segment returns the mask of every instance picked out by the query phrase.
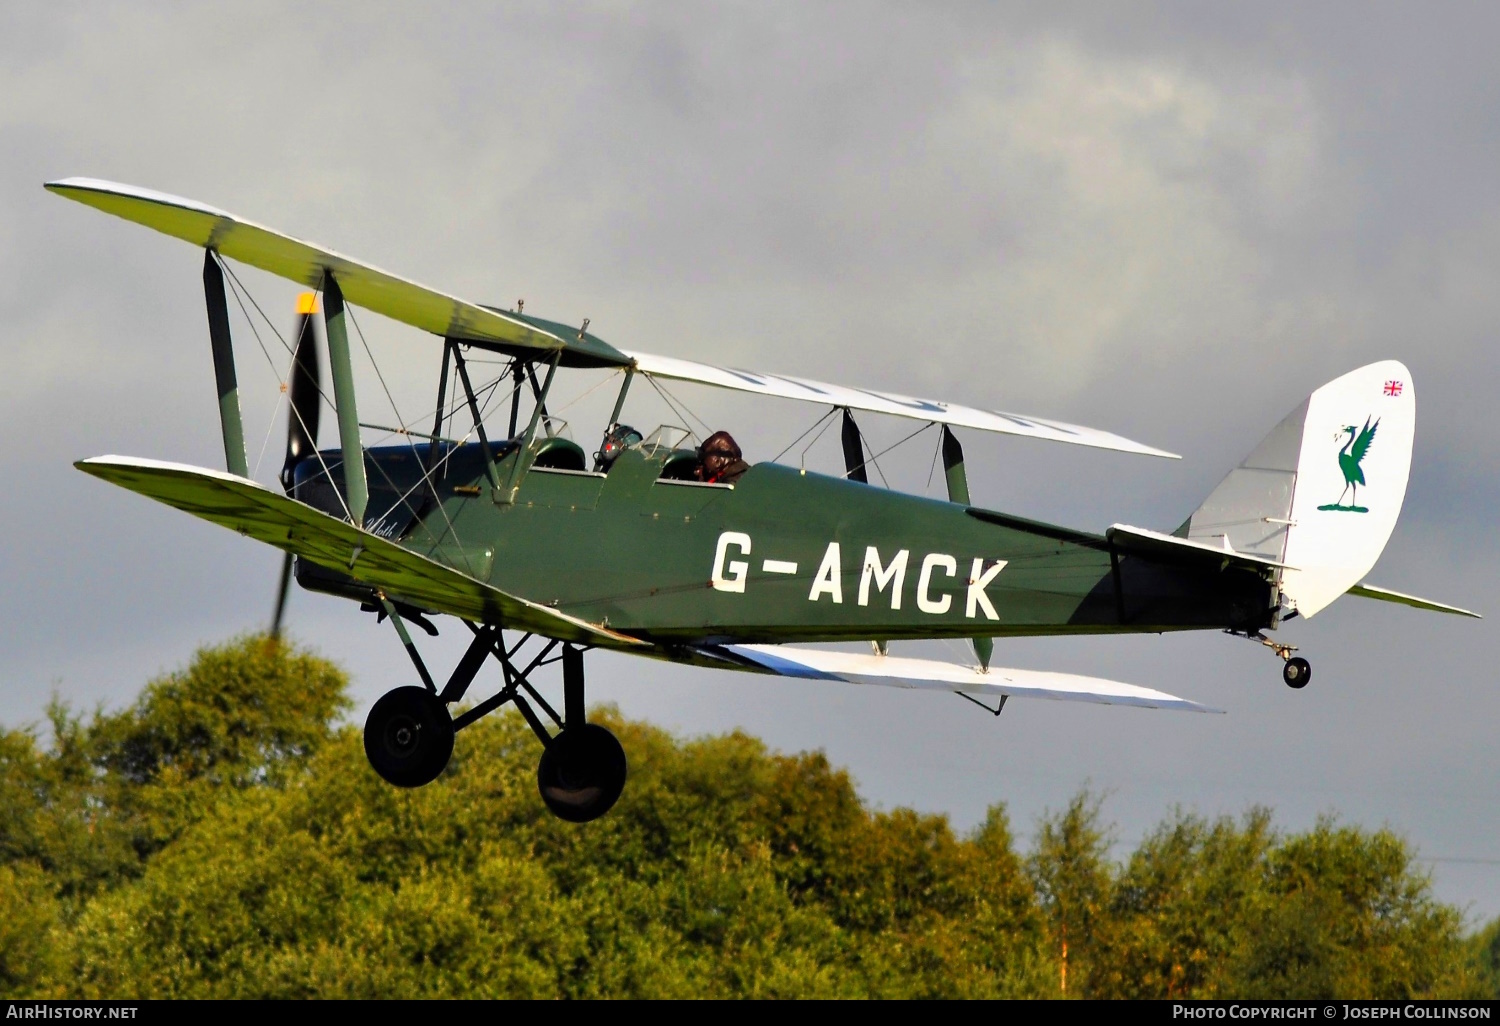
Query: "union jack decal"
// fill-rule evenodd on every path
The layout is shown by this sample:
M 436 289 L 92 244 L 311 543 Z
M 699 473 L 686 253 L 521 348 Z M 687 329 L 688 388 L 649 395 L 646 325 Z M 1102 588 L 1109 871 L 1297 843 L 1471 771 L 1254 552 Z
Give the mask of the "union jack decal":
M 1385 396 L 1392 397 L 1396 397 L 1401 395 L 1404 385 L 1403 381 L 1394 380 L 1390 380 L 1385 383 L 1383 390 Z

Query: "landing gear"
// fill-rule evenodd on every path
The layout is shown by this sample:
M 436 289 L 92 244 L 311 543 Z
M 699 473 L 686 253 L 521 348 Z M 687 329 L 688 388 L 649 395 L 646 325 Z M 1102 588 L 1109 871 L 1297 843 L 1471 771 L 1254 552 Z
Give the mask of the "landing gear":
M 622 793 L 626 779 L 627 765 L 624 750 L 612 732 L 597 724 L 585 723 L 580 726 L 565 728 L 544 750 L 537 769 L 538 787 L 543 801 L 554 815 L 569 822 L 584 823 L 604 815 L 614 804 Z
M 626 755 L 616 737 L 603 726 L 585 722 L 583 664 L 582 651 L 572 646 L 564 646 L 562 658 L 564 685 L 564 730 L 551 738 L 521 699 L 517 704 L 544 746 L 537 773 L 538 789 L 545 804 L 554 815 L 569 822 L 584 823 L 605 815 L 623 792 L 627 773 Z
M 1294 689 L 1301 689 L 1309 683 L 1311 678 L 1311 669 L 1309 661 L 1300 657 L 1293 657 L 1286 660 L 1283 670 L 1283 679 L 1288 686 Z
M 1283 679 L 1286 685 L 1294 689 L 1304 688 L 1311 681 L 1311 666 L 1307 659 L 1291 655 L 1298 650 L 1296 646 L 1288 645 L 1273 641 L 1260 632 L 1250 633 L 1229 629 L 1226 633 L 1254 640 L 1271 649 L 1284 661 L 1283 672 Z
M 438 689 L 411 640 L 396 605 L 382 598 L 378 606 L 390 617 L 425 686 L 405 686 L 389 692 L 376 702 L 367 719 L 364 738 L 366 756 L 380 777 L 399 787 L 420 787 L 438 778 L 452 756 L 455 734 L 506 703 L 513 703 L 544 747 L 536 777 L 543 802 L 554 815 L 569 822 L 584 823 L 606 814 L 622 794 L 627 775 L 626 756 L 617 738 L 603 726 L 585 721 L 583 649 L 551 639 L 522 669 L 512 660 L 533 637 L 529 633 L 507 648 L 501 627 L 466 623 L 475 638 L 442 690 Z M 460 701 L 489 656 L 499 661 L 506 682 L 499 692 L 452 718 L 447 707 Z M 561 661 L 563 665 L 564 713 L 561 717 L 528 680 L 536 668 Z M 560 730 L 554 736 L 533 709 L 533 701 Z
M 367 719 L 364 736 L 365 751 L 370 764 L 382 778 L 399 787 L 415 788 L 431 782 L 444 770 L 452 754 L 455 734 L 453 723 L 443 703 L 431 692 L 420 686 L 405 686 L 387 693 L 376 702 Z

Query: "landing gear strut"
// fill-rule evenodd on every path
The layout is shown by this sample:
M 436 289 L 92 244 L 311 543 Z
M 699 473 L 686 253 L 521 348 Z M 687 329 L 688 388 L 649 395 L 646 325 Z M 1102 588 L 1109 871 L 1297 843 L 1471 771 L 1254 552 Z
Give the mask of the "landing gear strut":
M 364 742 L 368 762 L 383 779 L 399 787 L 418 787 L 437 779 L 451 758 L 456 733 L 508 702 L 513 703 L 544 746 L 537 773 L 539 793 L 550 812 L 562 819 L 582 824 L 604 815 L 620 797 L 627 778 L 627 761 L 619 741 L 603 726 L 585 721 L 583 649 L 550 639 L 523 669 L 513 659 L 532 637 L 529 633 L 507 648 L 501 627 L 465 622 L 475 638 L 440 692 L 408 635 L 395 605 L 383 599 L 380 604 L 395 626 L 424 684 L 400 687 L 381 697 L 372 709 L 365 725 Z M 486 660 L 492 656 L 500 663 L 505 682 L 500 691 L 454 718 L 447 707 L 461 700 Z M 528 680 L 535 669 L 560 661 L 563 665 L 564 713 L 561 717 Z M 532 701 L 561 729 L 553 736 L 533 708 Z

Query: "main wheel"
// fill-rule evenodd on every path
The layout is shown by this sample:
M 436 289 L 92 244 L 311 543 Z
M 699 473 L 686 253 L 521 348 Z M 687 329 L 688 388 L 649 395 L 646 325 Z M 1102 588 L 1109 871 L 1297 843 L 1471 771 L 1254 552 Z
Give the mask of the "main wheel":
M 1306 659 L 1299 657 L 1292 657 L 1285 662 L 1283 670 L 1283 680 L 1290 688 L 1299 689 L 1305 687 L 1311 679 L 1311 669 L 1310 664 Z
M 364 735 L 365 752 L 371 765 L 383 779 L 399 787 L 419 787 L 434 780 L 447 765 L 453 750 L 454 732 L 451 718 L 444 704 L 431 692 L 420 686 L 406 686 L 388 692 L 376 702 L 367 719 Z
M 588 822 L 605 814 L 615 803 L 623 791 L 627 773 L 626 757 L 621 745 L 612 733 L 599 724 L 586 724 L 566 729 L 554 739 L 544 751 L 538 766 L 538 786 L 542 799 L 552 813 L 562 819 L 577 823 Z

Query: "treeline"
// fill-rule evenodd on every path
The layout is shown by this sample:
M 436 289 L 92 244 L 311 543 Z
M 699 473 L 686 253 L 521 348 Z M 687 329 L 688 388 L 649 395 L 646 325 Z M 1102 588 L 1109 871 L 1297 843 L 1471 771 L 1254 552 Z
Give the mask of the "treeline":
M 311 654 L 254 637 L 200 652 L 187 670 L 150 683 L 132 708 L 84 717 L 55 704 L 48 746 L 33 728 L 0 734 L 0 990 L 6 997 L 747 996 L 1031 997 L 1494 996 L 1500 993 L 1500 921 L 1469 937 L 1460 911 L 1438 901 L 1401 838 L 1324 821 L 1306 833 L 1279 833 L 1263 809 L 1233 820 L 1174 814 L 1117 864 L 1098 800 L 1086 793 L 1041 823 L 1023 854 L 1001 804 L 968 836 L 957 836 L 944 816 L 869 810 L 846 775 L 819 754 L 777 755 L 743 733 L 682 742 L 655 728 L 602 713 L 631 756 L 631 785 L 609 817 L 581 828 L 551 819 L 535 792 L 536 741 L 517 717 L 494 716 L 464 733 L 450 769 L 435 785 L 410 793 L 383 784 L 366 765 L 357 728 L 344 724 L 346 676 Z

